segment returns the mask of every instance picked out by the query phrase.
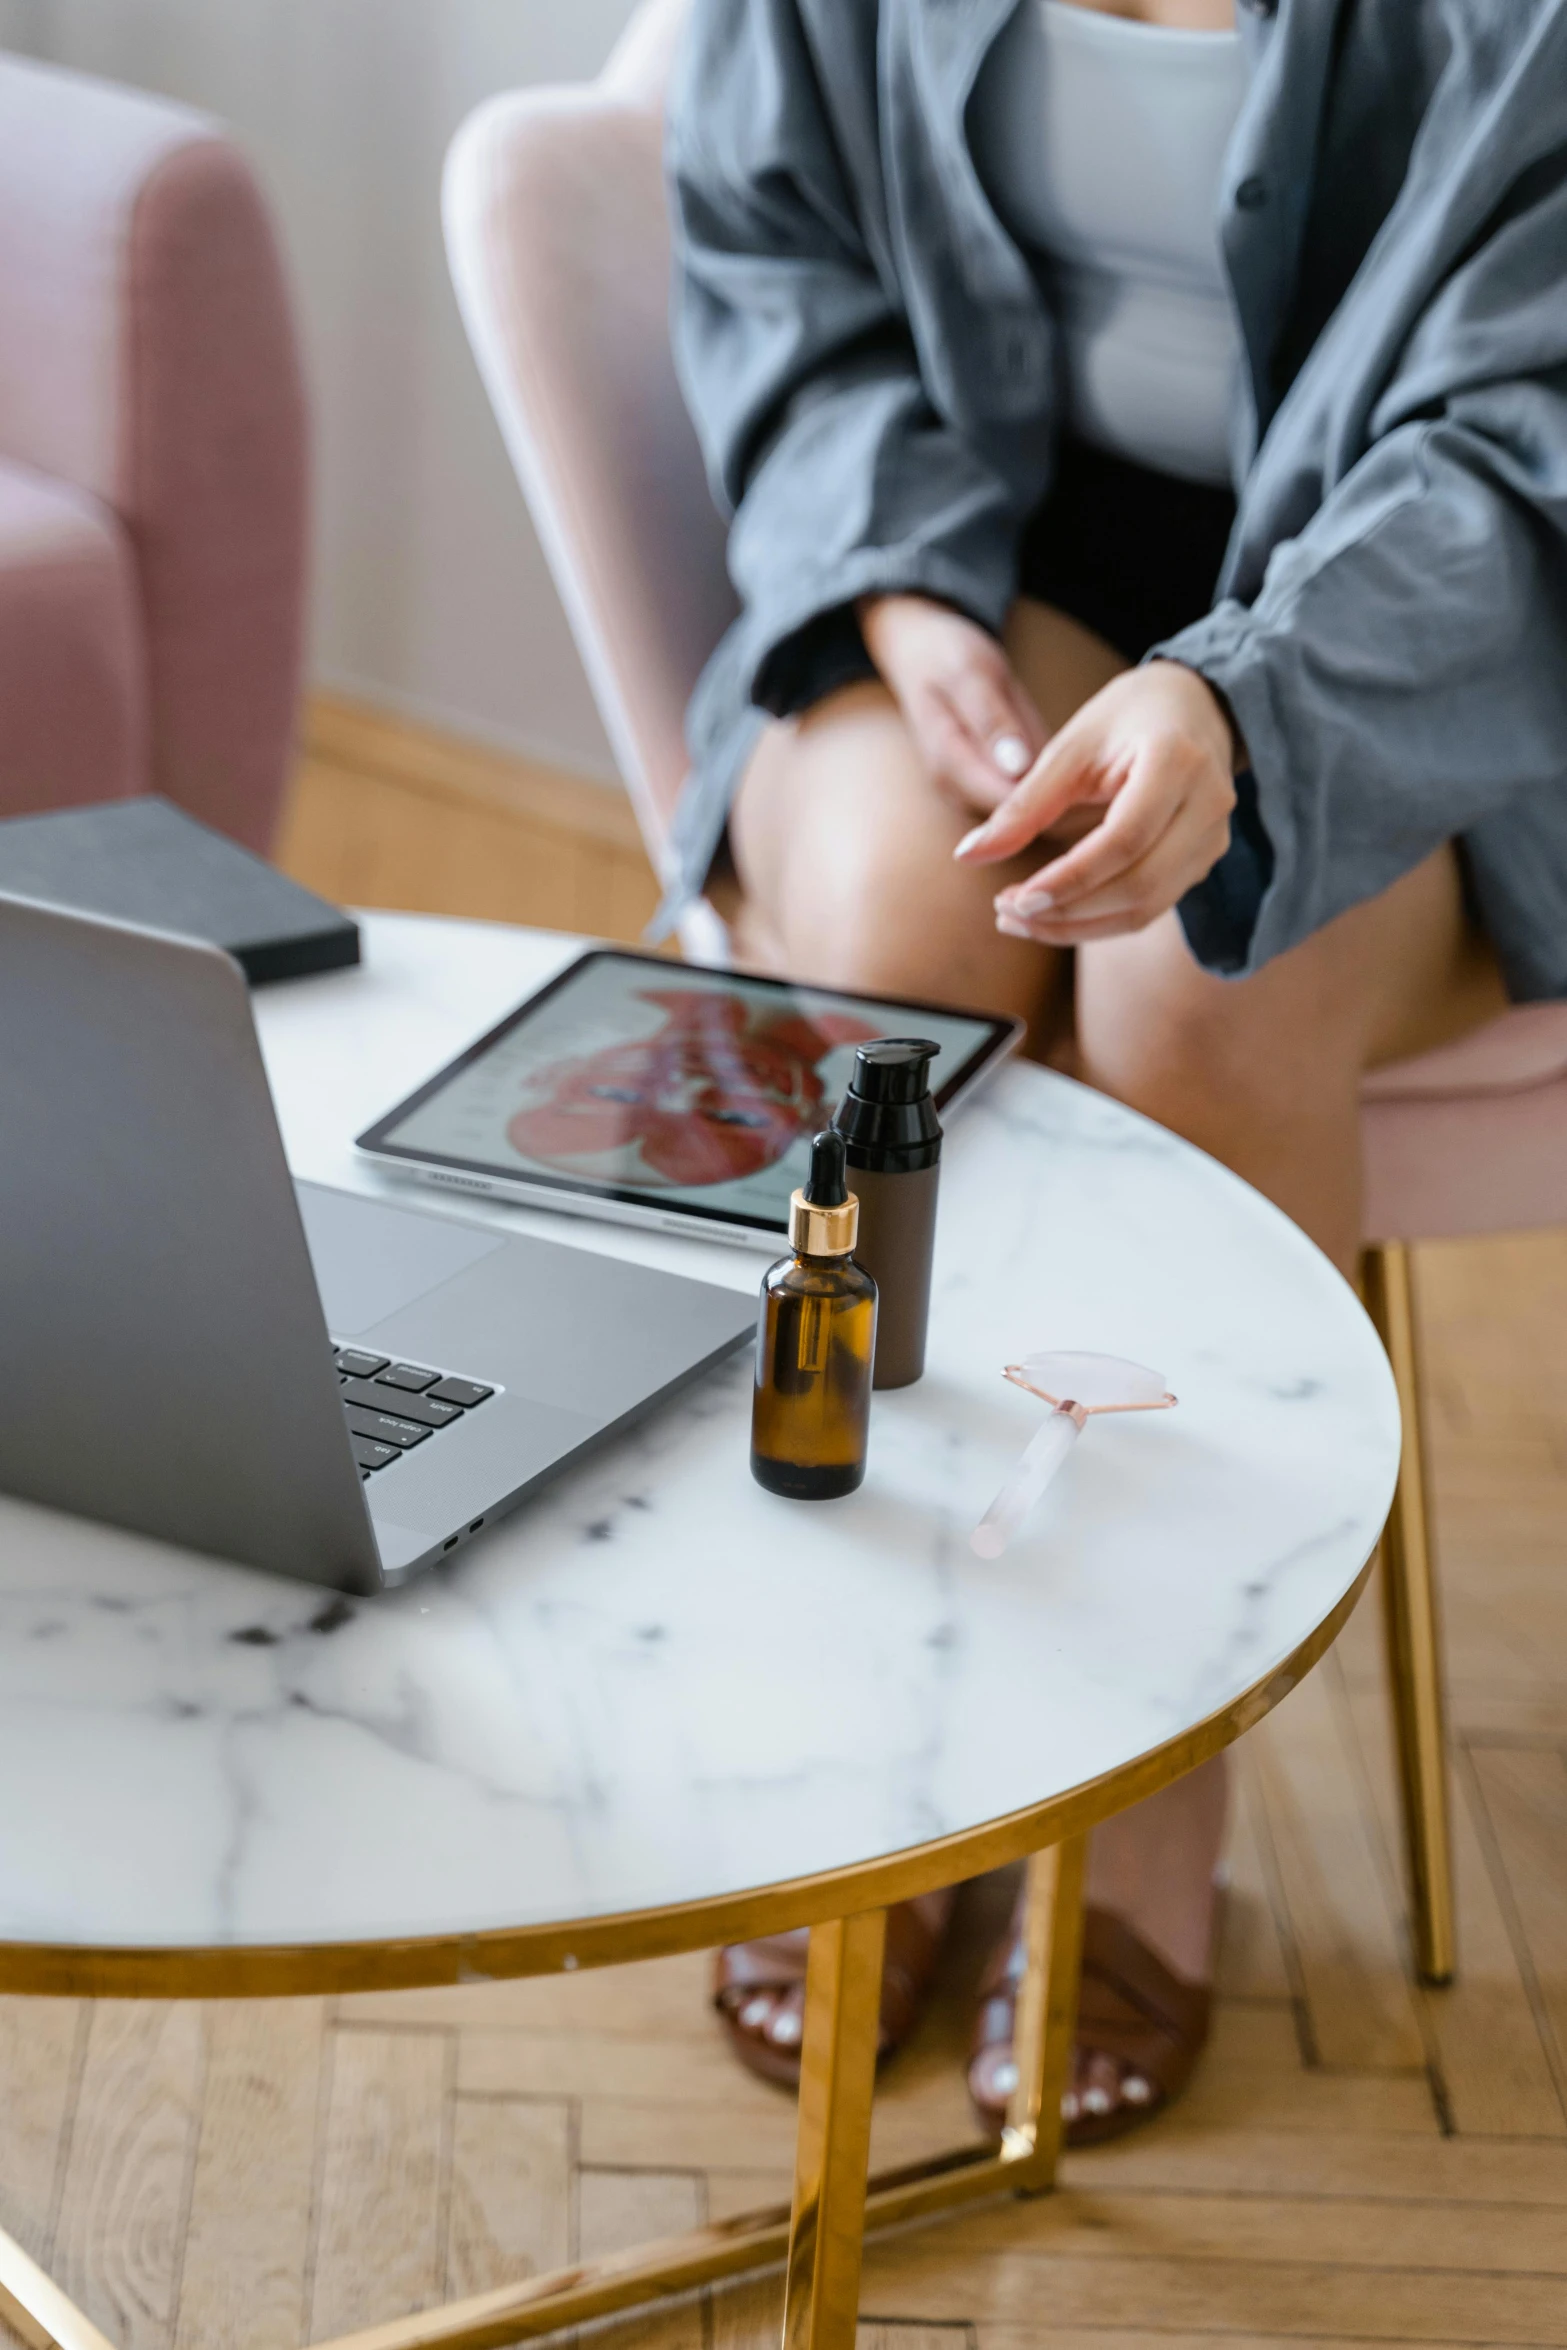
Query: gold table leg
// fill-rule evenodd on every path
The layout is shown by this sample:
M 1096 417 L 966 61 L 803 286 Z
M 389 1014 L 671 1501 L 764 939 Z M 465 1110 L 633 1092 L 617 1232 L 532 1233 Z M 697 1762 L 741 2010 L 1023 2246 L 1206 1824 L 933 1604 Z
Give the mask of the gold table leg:
M 857 2323 L 886 1921 L 885 1911 L 877 1910 L 812 1928 L 809 1948 L 794 2190 L 783 2327 L 783 2350 L 853 2350 Z
M 315 2350 L 486 2350 L 637 2307 L 788 2260 L 783 2350 L 853 2350 L 864 2233 L 922 2221 L 986 2197 L 1043 2191 L 1052 2185 L 1062 2134 L 1061 2108 L 1075 2032 L 1086 1839 L 1076 1838 L 1032 1858 L 1027 1881 L 1026 1967 L 1019 1988 L 1017 2039 L 1019 2078 L 1000 2150 L 978 2143 L 866 2180 L 885 1931 L 885 1913 L 872 1912 L 811 1929 L 794 2204 L 740 2214 L 689 2234 L 535 2278 L 315 2346 Z
M 1025 1968 L 1017 1999 L 1014 2049 L 1019 2079 L 1010 2101 L 1002 2145 L 1002 2158 L 1016 2164 L 1019 2191 L 1039 2192 L 1053 2184 L 1063 2133 L 1062 2099 L 1068 2087 L 1077 2013 L 1083 1934 L 1083 1909 L 1087 1840 L 1079 1836 L 1032 1856 L 1027 1865 L 1025 1908 Z
M 1385 1631 L 1411 1887 L 1415 1954 L 1419 1974 L 1428 1982 L 1445 1985 L 1454 1975 L 1456 1959 L 1444 1698 L 1438 1596 L 1430 1548 L 1430 1509 L 1418 1369 L 1415 1306 L 1409 1250 L 1402 1243 L 1385 1243 L 1366 1251 L 1363 1272 L 1366 1306 L 1388 1352 L 1404 1423 L 1400 1474 L 1381 1546 Z
M 693 2232 L 536 2277 L 315 2346 L 317 2350 L 486 2350 L 639 2307 L 788 2259 L 783 2350 L 854 2350 L 864 2233 L 923 2220 L 988 2196 L 1040 2192 L 1052 2185 L 1062 2136 L 1061 2106 L 1075 2030 L 1086 1840 L 1075 1837 L 1028 1863 L 1024 1973 L 1018 1991 L 1016 2047 L 1019 2075 L 1000 2149 L 974 2144 L 872 2179 L 866 2177 L 879 2023 L 886 1913 L 877 1910 L 811 1929 L 793 2207 L 755 2210 Z M 114 2350 L 13 2240 L 0 2233 L 0 2311 L 33 2350 Z
M 0 2230 L 0 2315 L 32 2350 L 112 2350 L 112 2346 L 12 2238 Z

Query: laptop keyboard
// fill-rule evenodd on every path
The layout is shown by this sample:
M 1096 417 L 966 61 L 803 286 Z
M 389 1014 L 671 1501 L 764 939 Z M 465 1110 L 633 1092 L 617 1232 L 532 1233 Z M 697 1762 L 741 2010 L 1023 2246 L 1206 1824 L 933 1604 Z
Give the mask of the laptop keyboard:
M 357 1349 L 334 1347 L 334 1358 L 354 1452 L 364 1481 L 482 1405 L 495 1392 L 491 1386 Z

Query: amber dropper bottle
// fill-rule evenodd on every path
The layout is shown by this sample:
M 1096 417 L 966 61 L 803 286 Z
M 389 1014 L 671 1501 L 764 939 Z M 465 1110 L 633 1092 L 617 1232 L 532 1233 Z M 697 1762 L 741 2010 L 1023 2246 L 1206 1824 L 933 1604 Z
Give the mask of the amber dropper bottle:
M 774 1493 L 801 1500 L 840 1497 L 859 1487 L 865 1471 L 877 1307 L 875 1281 L 853 1261 L 859 1214 L 858 1200 L 846 1189 L 844 1139 L 831 1129 L 814 1138 L 808 1183 L 792 1195 L 789 1230 L 791 1254 L 772 1266 L 762 1282 L 753 1407 L 751 1467 L 758 1482 Z

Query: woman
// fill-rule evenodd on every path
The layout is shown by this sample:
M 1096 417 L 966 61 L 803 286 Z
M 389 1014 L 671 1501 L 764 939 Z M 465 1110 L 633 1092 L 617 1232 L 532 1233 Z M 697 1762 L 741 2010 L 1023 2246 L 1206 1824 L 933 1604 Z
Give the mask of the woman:
M 697 0 L 670 113 L 681 376 L 731 521 L 731 569 L 744 606 L 692 702 L 693 776 L 677 823 L 677 897 L 700 887 L 725 831 L 743 894 L 738 939 L 753 958 L 827 983 L 981 1003 L 1019 1014 L 1085 1078 L 1201 1144 L 1271 1196 L 1349 1273 L 1359 1239 L 1357 1094 L 1366 1067 L 1428 1048 L 1520 999 L 1567 993 L 1567 0 L 1237 0 L 1144 0 Z M 1205 2030 L 1224 1781 L 1213 1765 L 1096 1836 L 1072 2135 L 1110 2135 L 1178 2089 Z M 745 2060 L 779 2075 L 798 2062 L 800 1953 L 792 1938 L 725 1955 L 719 2001 Z M 911 2026 L 942 1920 L 930 1903 L 898 1918 L 882 2018 L 889 2043 Z M 993 2122 L 1011 2085 L 1009 1951 L 1000 1952 L 982 2005 L 970 2088 Z

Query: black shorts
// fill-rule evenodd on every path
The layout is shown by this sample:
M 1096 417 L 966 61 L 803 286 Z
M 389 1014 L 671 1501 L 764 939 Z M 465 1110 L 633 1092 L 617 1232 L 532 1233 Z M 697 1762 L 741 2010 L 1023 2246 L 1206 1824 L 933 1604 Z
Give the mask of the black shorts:
M 1236 510 L 1230 490 L 1183 480 L 1067 438 L 1061 445 L 1053 485 L 1024 528 L 1019 551 L 1018 592 L 1054 606 L 1107 640 L 1130 663 L 1208 611 Z M 841 687 L 876 676 L 851 607 L 821 615 L 776 654 L 757 683 L 757 699 L 776 716 L 794 716 Z
M 1073 441 L 1063 443 L 1053 485 L 1025 527 L 1019 553 L 1018 592 L 1054 607 L 1099 634 L 1131 663 L 1208 612 L 1235 516 L 1235 501 L 1229 489 L 1190 482 Z

